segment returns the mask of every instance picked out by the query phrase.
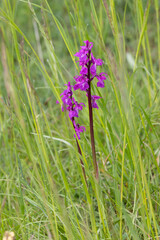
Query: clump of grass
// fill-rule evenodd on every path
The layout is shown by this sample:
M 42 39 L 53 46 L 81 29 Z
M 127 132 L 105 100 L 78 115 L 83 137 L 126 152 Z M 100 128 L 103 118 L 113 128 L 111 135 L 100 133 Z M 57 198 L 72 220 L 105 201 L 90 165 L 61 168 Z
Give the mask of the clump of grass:
M 159 143 L 160 134 L 159 127 L 159 106 L 160 102 L 159 93 L 160 50 L 159 37 L 159 11 L 158 0 L 151 4 L 150 0 L 146 2 L 141 0 L 127 2 L 109 1 L 73 1 L 65 0 L 62 5 L 56 0 L 52 2 L 46 0 L 40 1 L 9 1 L 5 0 L 0 2 L 0 47 L 1 51 L 0 76 L 0 159 L 1 163 L 0 176 L 1 199 L 0 212 L 0 231 L 2 236 L 7 231 L 14 232 L 16 238 L 21 239 L 128 239 L 159 239 L 160 230 L 159 225 L 160 221 L 159 194 L 159 158 L 160 154 Z M 79 69 L 74 54 L 85 39 L 94 42 L 94 52 L 104 60 L 103 70 L 107 72 L 109 76 L 105 88 L 99 91 L 96 87 L 92 88 L 93 93 L 103 97 L 99 107 L 99 111 L 94 110 L 95 122 L 94 121 L 96 152 L 99 169 L 99 182 L 95 181 L 91 161 L 92 157 L 90 152 L 88 116 L 87 109 L 83 113 L 82 117 L 87 130 L 81 140 L 80 144 L 88 185 L 88 189 L 85 183 L 77 149 L 73 137 L 73 129 L 60 110 L 56 103 L 62 90 L 62 84 L 71 81 Z

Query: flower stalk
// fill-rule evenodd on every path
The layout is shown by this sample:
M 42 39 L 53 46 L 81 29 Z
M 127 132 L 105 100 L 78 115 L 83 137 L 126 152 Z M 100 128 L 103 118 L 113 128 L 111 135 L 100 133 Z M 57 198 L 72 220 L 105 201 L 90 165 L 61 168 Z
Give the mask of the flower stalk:
M 88 96 L 88 100 L 89 114 L 90 130 L 91 146 L 92 150 L 92 154 L 94 169 L 94 173 L 97 180 L 99 177 L 98 168 L 98 164 L 96 159 L 95 144 L 94 135 L 93 120 L 92 102 L 91 101 L 91 83 L 89 83 Z
M 89 86 L 87 90 L 88 103 L 89 113 L 89 117 L 90 133 L 91 143 L 92 153 L 93 163 L 94 169 L 94 173 L 97 180 L 99 177 L 98 168 L 98 164 L 96 158 L 95 144 L 94 135 L 93 118 L 92 102 L 91 91 L 91 86 L 90 69 L 91 62 L 90 59 L 90 55 L 91 51 L 89 51 L 88 56 L 89 61 L 87 65 L 88 73 L 87 78 L 88 76 L 88 86 Z

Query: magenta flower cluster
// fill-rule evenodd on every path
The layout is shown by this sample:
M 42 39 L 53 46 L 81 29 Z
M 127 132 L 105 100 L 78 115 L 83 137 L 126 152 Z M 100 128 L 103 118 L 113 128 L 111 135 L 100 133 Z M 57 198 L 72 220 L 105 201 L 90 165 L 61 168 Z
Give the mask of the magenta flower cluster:
M 82 91 L 86 91 L 87 94 L 86 94 L 88 97 L 88 91 L 90 82 L 96 77 L 98 81 L 97 83 L 97 87 L 99 87 L 103 88 L 105 85 L 104 86 L 104 81 L 106 78 L 107 74 L 103 72 L 102 72 L 99 74 L 97 74 L 97 66 L 99 66 L 103 64 L 103 61 L 100 59 L 96 59 L 93 55 L 91 51 L 92 47 L 93 47 L 93 43 L 88 41 L 84 41 L 85 45 L 86 46 L 81 46 L 81 50 L 74 55 L 79 58 L 79 64 L 81 67 L 81 69 L 80 74 L 74 77 L 76 84 L 73 86 L 74 90 L 80 89 Z M 101 97 L 94 95 L 91 96 L 92 102 L 92 107 L 98 109 L 98 106 L 96 102 Z
M 73 96 L 73 93 L 72 88 L 73 87 L 74 91 L 78 90 L 79 89 L 86 92 L 86 96 L 88 97 L 88 94 L 90 86 L 92 80 L 96 77 L 98 81 L 97 83 L 97 87 L 99 87 L 103 88 L 104 86 L 104 81 L 106 78 L 107 74 L 103 72 L 99 74 L 97 74 L 97 66 L 103 65 L 103 61 L 100 59 L 96 59 L 93 55 L 91 51 L 92 47 L 93 47 L 93 43 L 88 41 L 84 41 L 85 45 L 86 46 L 81 46 L 81 50 L 74 55 L 79 58 L 78 62 L 81 67 L 80 74 L 75 76 L 74 78 L 76 82 L 76 84 L 75 85 L 71 86 L 70 82 L 69 81 L 67 85 L 66 83 L 67 89 L 63 91 L 64 92 L 60 95 L 63 103 L 62 110 L 63 111 L 64 111 L 64 107 L 69 113 L 69 117 L 71 120 L 77 136 L 79 140 L 80 138 L 80 133 L 84 131 L 85 131 L 85 127 L 75 123 L 75 117 L 78 118 L 79 110 L 82 110 L 85 105 L 84 103 L 78 103 Z M 91 95 L 92 107 L 93 108 L 97 108 L 98 110 L 98 106 L 96 101 L 102 97 L 94 95 Z
M 69 81 L 68 84 L 64 84 L 67 86 L 67 89 L 63 91 L 64 92 L 60 94 L 63 103 L 62 107 L 62 111 L 64 111 L 64 107 L 69 113 L 69 117 L 72 122 L 74 129 L 79 140 L 80 138 L 80 133 L 84 131 L 85 131 L 85 127 L 75 123 L 75 117 L 79 118 L 79 110 L 82 110 L 84 105 L 85 108 L 85 104 L 83 103 L 78 103 L 73 96 L 72 86 L 71 85 Z

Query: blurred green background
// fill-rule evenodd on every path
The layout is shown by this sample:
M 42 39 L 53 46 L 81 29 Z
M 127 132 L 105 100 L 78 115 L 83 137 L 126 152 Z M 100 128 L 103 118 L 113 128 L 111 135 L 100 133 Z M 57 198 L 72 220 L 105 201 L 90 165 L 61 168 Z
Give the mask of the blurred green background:
M 0 7 L 0 147 L 0 238 L 7 231 L 14 231 L 17 239 L 87 239 L 105 239 L 159 239 L 160 232 L 159 183 L 160 132 L 159 127 L 160 114 L 159 79 L 160 67 L 159 0 L 139 0 L 132 1 L 100 0 L 31 0 L 26 1 L 14 0 L 1 0 Z M 73 77 L 78 74 L 80 69 L 74 56 L 83 44 L 84 40 L 93 41 L 93 53 L 96 58 L 100 58 L 104 61 L 104 65 L 98 69 L 108 74 L 104 89 L 97 89 L 95 82 L 92 86 L 92 92 L 103 97 L 99 102 L 99 110 L 94 110 L 94 124 L 96 144 L 96 153 L 99 166 L 100 178 L 98 183 L 94 178 L 90 142 L 88 116 L 88 110 L 86 106 L 80 117 L 80 124 L 86 126 L 86 132 L 81 135 L 80 143 L 87 177 L 88 188 L 85 184 L 76 147 L 73 129 L 66 114 L 61 112 L 61 106 L 56 104 L 56 100 L 60 100 L 60 93 L 65 89 L 64 84 L 68 82 L 74 83 Z M 84 93 L 76 92 L 76 98 L 87 105 L 87 100 Z

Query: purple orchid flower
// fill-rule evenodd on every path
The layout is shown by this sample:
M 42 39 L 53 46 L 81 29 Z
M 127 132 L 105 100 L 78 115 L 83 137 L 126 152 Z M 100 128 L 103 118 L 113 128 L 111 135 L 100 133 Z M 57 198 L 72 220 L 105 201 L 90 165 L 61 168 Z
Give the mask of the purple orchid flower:
M 77 138 L 80 139 L 80 133 L 86 131 L 85 126 L 80 126 L 77 122 L 76 124 L 75 118 L 79 118 L 79 111 L 81 111 L 85 105 L 84 103 L 78 103 L 73 96 L 73 94 L 72 87 L 73 87 L 74 91 L 80 89 L 81 91 L 85 91 L 88 99 L 89 114 L 90 128 L 91 143 L 93 160 L 94 168 L 95 172 L 95 176 L 98 180 L 99 173 L 98 172 L 98 164 L 96 160 L 95 143 L 94 139 L 93 118 L 92 108 L 99 108 L 97 102 L 101 97 L 96 95 L 91 95 L 91 83 L 95 77 L 98 80 L 97 85 L 97 87 L 104 88 L 105 84 L 104 80 L 106 80 L 107 74 L 103 72 L 102 72 L 98 74 L 97 71 L 97 66 L 99 66 L 103 65 L 103 61 L 100 59 L 96 59 L 91 51 L 93 46 L 93 43 L 86 40 L 85 42 L 84 40 L 85 46 L 81 46 L 80 50 L 74 55 L 80 59 L 76 62 L 79 62 L 79 66 L 81 67 L 80 73 L 73 78 L 76 82 L 76 84 L 71 87 L 71 83 L 65 84 L 67 87 L 67 89 L 63 91 L 60 95 L 63 103 L 62 108 L 63 112 L 65 108 L 68 111 L 70 120 L 71 120 L 75 131 L 74 137 L 76 138 L 77 145 L 79 153 L 82 155 L 80 147 Z M 80 158 L 81 161 L 83 173 L 86 181 L 86 177 L 83 162 Z M 58 100 L 57 103 L 59 103 Z
M 94 95 L 93 95 L 91 96 L 92 100 L 92 106 L 93 108 L 97 108 L 98 109 L 99 108 L 96 102 L 96 101 L 102 97 Z

